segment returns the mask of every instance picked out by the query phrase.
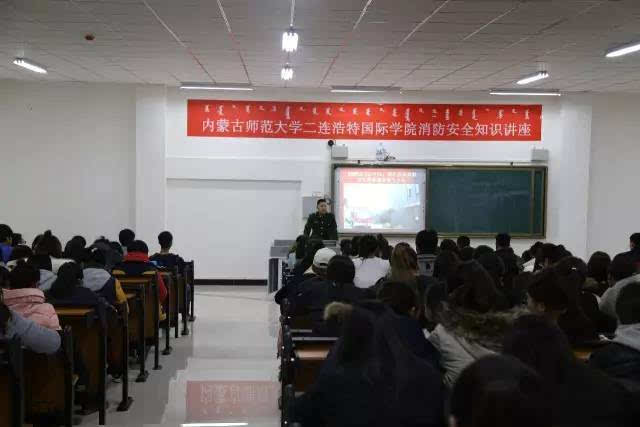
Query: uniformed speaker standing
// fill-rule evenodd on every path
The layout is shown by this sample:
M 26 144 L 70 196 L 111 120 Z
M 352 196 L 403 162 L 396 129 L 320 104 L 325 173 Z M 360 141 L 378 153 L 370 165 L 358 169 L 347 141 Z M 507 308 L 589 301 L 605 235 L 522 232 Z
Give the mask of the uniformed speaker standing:
M 326 199 L 319 199 L 317 202 L 317 212 L 309 215 L 307 222 L 304 229 L 304 235 L 311 239 L 332 240 L 338 240 L 337 224 L 334 215 L 328 212 L 328 205 Z

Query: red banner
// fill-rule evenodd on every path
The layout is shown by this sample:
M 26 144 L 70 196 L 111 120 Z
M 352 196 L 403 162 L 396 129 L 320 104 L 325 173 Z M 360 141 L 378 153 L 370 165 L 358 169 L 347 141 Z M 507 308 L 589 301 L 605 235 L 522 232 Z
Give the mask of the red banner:
M 460 104 L 395 104 L 244 101 L 189 99 L 187 107 L 187 136 L 222 137 L 278 138 L 378 140 L 426 140 L 449 141 L 541 141 L 542 105 L 482 105 Z

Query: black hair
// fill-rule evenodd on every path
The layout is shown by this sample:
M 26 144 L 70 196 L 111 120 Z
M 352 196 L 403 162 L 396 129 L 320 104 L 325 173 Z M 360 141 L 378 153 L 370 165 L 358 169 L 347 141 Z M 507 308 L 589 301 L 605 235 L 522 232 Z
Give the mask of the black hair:
M 616 313 L 621 325 L 637 324 L 640 323 L 640 284 L 632 283 L 622 288 L 616 302 Z
M 375 236 L 369 235 L 365 235 L 360 239 L 359 244 L 359 257 L 363 258 L 367 258 L 371 256 L 371 255 L 375 255 L 378 249 L 378 242 Z
M 376 235 L 376 239 L 378 243 L 378 251 L 380 258 L 387 260 L 389 260 L 391 256 L 391 253 L 393 249 L 389 244 L 387 239 L 381 234 Z
M 622 253 L 615 256 L 611 262 L 609 269 L 609 274 L 613 280 L 618 281 L 625 279 L 635 274 L 637 269 L 634 258 L 626 253 Z
M 478 259 L 483 255 L 492 253 L 496 252 L 492 248 L 486 245 L 479 245 L 479 246 L 475 248 L 474 253 L 473 259 L 477 260 Z
M 469 237 L 465 235 L 464 235 L 457 237 L 457 243 L 456 241 L 459 250 L 461 250 L 464 248 L 469 247 L 471 242 Z
M 16 266 L 10 273 L 10 285 L 11 289 L 31 288 L 36 287 L 40 279 L 40 272 L 36 267 L 22 260 L 20 260 Z
M 351 239 L 342 239 L 340 242 L 340 246 L 341 254 L 347 256 L 351 256 L 352 250 L 352 243 Z
M 500 247 L 505 248 L 510 247 L 511 243 L 511 236 L 507 233 L 498 233 L 495 238 L 496 244 L 496 248 Z
M 327 200 L 323 198 L 322 199 L 318 199 L 317 204 L 318 207 L 321 203 L 327 203 Z
M 140 240 L 134 240 L 129 244 L 127 248 L 128 252 L 140 252 L 146 254 L 148 254 L 149 250 L 147 245 L 144 241 Z
M 587 264 L 587 273 L 588 277 L 592 277 L 594 279 L 598 282 L 606 282 L 608 278 L 608 273 L 609 267 L 611 263 L 611 258 L 606 252 L 598 251 L 593 253 L 589 260 Z
M 46 230 L 43 234 L 41 238 L 38 242 L 34 251 L 37 254 L 45 254 L 55 258 L 63 258 L 62 246 L 60 241 L 50 230 Z
M 350 257 L 343 255 L 337 255 L 332 257 L 327 266 L 327 279 L 336 283 L 344 284 L 353 283 L 355 275 L 355 267 L 353 262 Z
M 460 260 L 464 262 L 473 260 L 473 258 L 475 250 L 472 246 L 467 246 L 462 248 L 459 252 L 459 256 Z
M 88 253 L 89 257 L 89 261 L 93 263 L 103 267 L 106 266 L 107 258 L 105 251 L 101 249 L 96 247 L 92 247 L 89 251 Z
M 433 284 L 428 288 L 424 294 L 425 314 L 427 310 L 433 314 L 437 315 L 439 313 L 443 303 L 446 302 L 447 297 L 447 293 L 446 284 L 443 282 L 438 282 Z M 430 319 L 431 322 L 437 323 L 437 319 Z
M 50 271 L 52 271 L 52 263 L 51 259 L 48 255 L 42 254 L 33 254 L 27 261 L 28 263 L 34 266 L 39 269 Z
M 542 245 L 542 242 L 538 241 L 537 241 L 527 250 L 523 252 L 522 257 L 523 262 L 527 262 L 532 259 L 537 257 L 537 253 L 539 249 Z
M 0 224 L 0 243 L 4 243 L 8 240 L 13 237 L 13 232 L 11 228 L 6 224 Z
M 23 244 L 23 237 L 21 233 L 13 233 L 12 236 L 12 245 L 15 247 Z
M 452 389 L 450 414 L 456 419 L 457 427 L 552 427 L 552 405 L 542 378 L 532 369 L 513 357 L 501 355 L 495 355 L 482 358 L 473 363 L 462 371 Z
M 135 233 L 133 230 L 129 229 L 124 229 L 119 232 L 119 236 L 118 236 L 120 244 L 124 247 L 128 247 L 129 244 L 135 240 Z
M 445 281 L 455 272 L 460 261 L 458 257 L 454 252 L 450 251 L 442 251 L 436 258 L 434 262 L 433 273 L 433 277 L 442 281 Z
M 438 244 L 438 234 L 435 230 L 431 229 L 432 230 L 423 230 L 418 233 L 415 240 L 417 253 L 420 255 L 423 254 L 435 254 L 437 250 Z
M 638 232 L 631 234 L 631 236 L 629 238 L 630 242 L 633 243 L 636 250 L 640 249 L 640 232 Z
M 303 259 L 305 255 L 308 239 L 305 235 L 301 235 L 296 238 L 295 249 L 295 258 L 298 259 Z
M 69 240 L 65 246 L 63 254 L 65 258 L 74 259 L 74 255 L 77 256 L 80 252 L 86 248 L 87 241 L 84 237 L 78 235 Z
M 528 293 L 534 301 L 544 304 L 546 308 L 559 311 L 568 309 L 569 303 L 569 298 L 565 291 L 563 284 L 561 282 L 562 278 L 558 272 L 550 268 L 542 271 L 534 276 L 527 290 Z
M 33 251 L 35 251 L 37 247 L 43 236 L 42 234 L 41 234 L 36 235 L 36 236 L 32 242 L 31 247 Z
M 412 309 L 419 309 L 420 304 L 417 293 L 415 291 L 408 283 L 396 281 L 385 281 L 378 293 L 377 299 L 386 304 L 398 315 L 409 315 Z
M 494 253 L 488 253 L 479 257 L 477 260 L 485 269 L 491 276 L 496 286 L 500 287 L 503 278 L 505 274 L 506 270 L 503 259 Z
M 471 262 L 461 263 L 456 272 L 457 279 L 460 284 L 454 289 L 449 288 L 449 301 L 458 307 L 483 313 L 499 308 L 500 298 L 500 294 L 490 274 L 476 260 Z
M 62 265 L 58 270 L 57 277 L 48 293 L 55 299 L 62 299 L 67 298 L 73 295 L 75 288 L 79 287 L 83 278 L 83 271 L 81 266 L 74 262 L 69 262 Z
M 19 245 L 14 247 L 11 253 L 9 260 L 15 260 L 22 259 L 30 257 L 33 253 L 33 252 L 30 247 L 23 245 Z
M 351 256 L 356 257 L 359 255 L 359 245 L 361 238 L 361 236 L 355 236 L 352 238 L 351 251 Z
M 373 314 L 368 310 L 353 306 L 343 324 L 341 336 L 343 340 L 338 352 L 338 364 L 342 365 L 355 363 L 360 366 L 366 365 L 374 356 L 374 342 L 375 318 Z
M 440 250 L 443 251 L 448 250 L 457 253 L 459 249 L 457 244 L 456 243 L 456 242 L 451 239 L 443 239 L 440 244 Z
M 168 231 L 162 231 L 158 236 L 158 242 L 162 250 L 170 249 L 173 243 L 173 238 L 172 234 Z

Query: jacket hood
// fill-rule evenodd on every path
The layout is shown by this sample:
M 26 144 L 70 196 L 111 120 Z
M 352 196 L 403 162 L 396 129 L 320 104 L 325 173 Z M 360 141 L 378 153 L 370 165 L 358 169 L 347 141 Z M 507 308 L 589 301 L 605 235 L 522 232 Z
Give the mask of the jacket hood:
M 637 324 L 625 325 L 621 325 L 617 328 L 615 337 L 613 340 L 613 342 L 624 345 L 640 352 L 640 323 Z
M 500 351 L 502 347 L 502 342 L 505 334 L 517 318 L 530 312 L 523 306 L 518 306 L 509 310 L 501 311 L 495 311 L 484 313 L 460 308 L 445 304 L 444 310 L 440 315 L 440 322 L 449 332 L 466 339 L 470 342 L 478 344 L 492 351 Z
M 100 268 L 85 268 L 83 271 L 83 287 L 87 288 L 95 292 L 101 290 L 110 279 L 111 275 L 105 270 Z
M 7 289 L 3 290 L 4 302 L 9 306 L 17 304 L 39 304 L 45 302 L 45 297 L 43 291 L 37 288 L 24 288 L 22 289 Z

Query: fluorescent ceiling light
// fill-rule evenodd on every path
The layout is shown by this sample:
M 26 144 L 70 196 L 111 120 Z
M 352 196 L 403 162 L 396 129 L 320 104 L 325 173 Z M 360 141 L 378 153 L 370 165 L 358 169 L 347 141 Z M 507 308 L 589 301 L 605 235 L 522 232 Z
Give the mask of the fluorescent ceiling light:
M 332 86 L 331 91 L 333 93 L 375 93 L 391 91 L 398 91 L 401 89 L 397 87 L 371 86 Z
M 297 33 L 291 27 L 289 30 L 283 33 L 282 42 L 282 49 L 286 52 L 293 52 L 297 50 L 298 43 L 299 37 Z
M 13 62 L 14 64 L 22 67 L 34 72 L 42 74 L 46 74 L 47 70 L 41 66 L 38 65 L 30 61 L 23 58 L 15 58 Z
M 533 82 L 548 78 L 549 76 L 548 72 L 544 71 L 541 71 L 537 73 L 529 76 L 528 76 L 517 81 L 517 84 L 521 85 L 525 85 Z
M 540 91 L 533 90 L 529 90 L 525 91 L 508 89 L 503 90 L 501 89 L 494 89 L 490 91 L 490 95 L 509 96 L 561 96 L 561 92 L 557 90 L 538 90 Z
M 242 426 L 246 426 L 249 424 L 245 422 L 230 422 L 226 423 L 222 422 L 220 423 L 193 423 L 181 424 L 182 427 L 229 427 Z
M 222 83 L 213 84 L 203 83 L 193 83 L 185 82 L 180 85 L 180 89 L 193 90 L 216 90 L 239 91 L 252 91 L 255 89 L 251 86 L 246 84 Z
M 611 58 L 623 56 L 635 52 L 640 51 L 640 42 L 636 42 L 634 43 L 618 47 L 614 49 L 607 52 L 606 55 L 607 58 Z
M 292 79 L 293 77 L 293 68 L 288 64 L 282 68 L 281 72 L 281 76 L 282 80 L 288 81 Z

